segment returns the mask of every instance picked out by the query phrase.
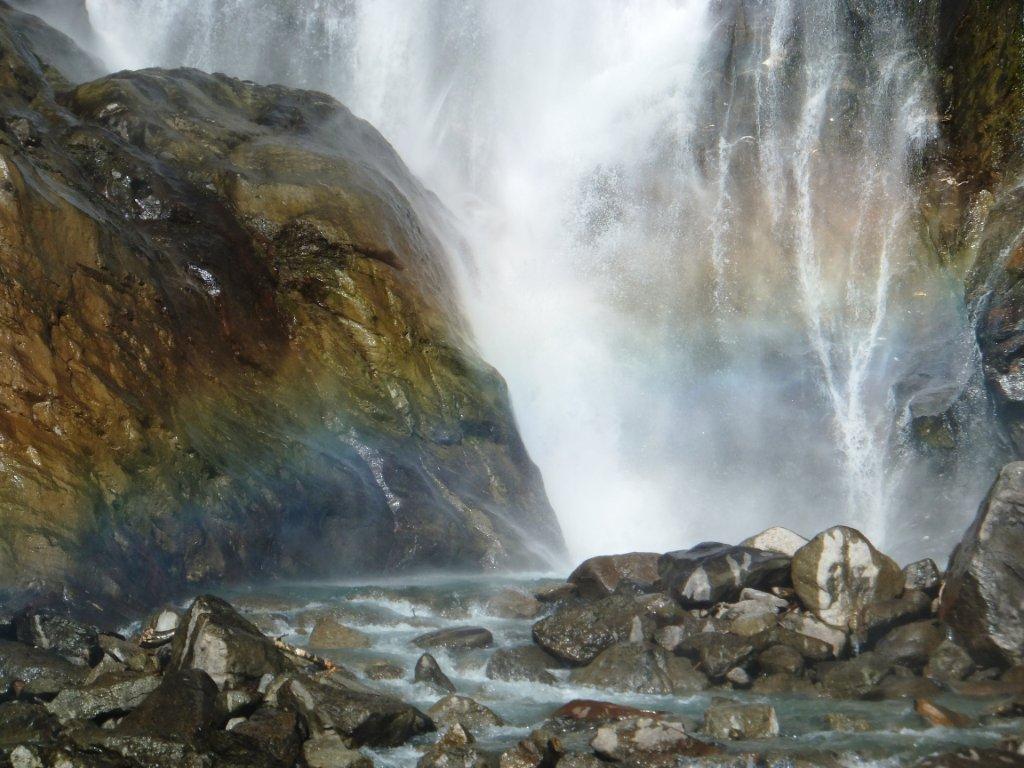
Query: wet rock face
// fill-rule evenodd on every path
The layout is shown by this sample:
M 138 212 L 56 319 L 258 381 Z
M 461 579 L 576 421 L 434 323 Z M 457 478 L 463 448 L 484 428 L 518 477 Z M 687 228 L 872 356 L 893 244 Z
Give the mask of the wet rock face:
M 169 590 L 205 581 L 350 571 L 538 562 L 536 541 L 561 551 L 561 537 L 538 476 L 519 439 L 501 377 L 475 354 L 457 312 L 433 202 L 375 130 L 324 95 L 256 85 L 193 71 L 122 73 L 73 88 L 39 61 L 5 5 L 0 11 L 0 57 L 3 65 L 0 132 L 0 270 L 0 356 L 5 374 L 0 384 L 0 457 L 9 470 L 0 540 L 0 587 L 70 582 L 103 600 L 157 600 Z
M 684 606 L 705 606 L 720 602 L 734 602 L 745 587 L 759 589 L 785 583 L 789 578 L 790 558 L 777 552 L 770 552 L 747 547 L 708 542 L 689 549 L 669 553 L 661 557 L 658 564 L 662 587 L 668 591 Z
M 1024 550 L 1024 462 L 1015 462 L 1003 468 L 973 522 L 950 560 L 940 607 L 940 618 L 949 625 L 966 649 L 977 659 L 1008 666 L 1024 661 L 1024 575 L 1020 567 L 1021 554 Z
M 793 586 L 802 603 L 829 625 L 845 629 L 855 624 L 860 609 L 873 602 L 888 600 L 898 597 L 904 589 L 904 574 L 895 562 L 877 550 L 859 531 L 843 526 L 836 526 L 821 533 L 794 555 L 792 563 Z

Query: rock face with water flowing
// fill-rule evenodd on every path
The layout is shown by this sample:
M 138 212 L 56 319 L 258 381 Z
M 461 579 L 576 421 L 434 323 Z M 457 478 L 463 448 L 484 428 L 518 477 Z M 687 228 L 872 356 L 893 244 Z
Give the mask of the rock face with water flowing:
M 1024 537 L 1024 462 L 1015 462 L 1004 467 L 963 539 L 951 558 L 942 595 L 940 614 L 972 654 L 983 660 L 1005 664 L 1020 663 L 1024 658 Z
M 46 51 L 36 50 L 17 13 L 0 6 L 3 77 L 0 136 L 0 271 L 2 381 L 0 586 L 72 584 L 104 599 L 156 598 L 187 583 L 301 573 L 538 563 L 538 546 L 561 550 L 561 537 L 538 476 L 520 441 L 501 377 L 477 356 L 458 312 L 439 238 L 442 214 L 378 132 L 323 94 L 256 85 L 192 70 L 123 73 L 74 87 L 42 57 L 55 46 L 71 57 L 75 46 L 52 30 Z

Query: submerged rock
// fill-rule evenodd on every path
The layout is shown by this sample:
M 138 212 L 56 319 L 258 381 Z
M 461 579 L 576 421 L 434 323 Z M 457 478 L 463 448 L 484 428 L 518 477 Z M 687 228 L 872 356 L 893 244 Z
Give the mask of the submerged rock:
M 951 627 L 958 639 L 972 655 L 980 660 L 1007 666 L 1024 661 L 1024 570 L 1020 566 L 1024 544 L 1024 462 L 1015 462 L 1003 467 L 975 519 L 954 552 L 947 572 L 940 608 L 940 618 Z
M 558 681 L 550 670 L 559 668 L 562 662 L 535 645 L 498 649 L 490 656 L 485 671 L 487 678 L 508 681 L 529 681 L 553 685 Z
M 451 650 L 461 650 L 487 648 L 493 646 L 493 635 L 489 630 L 478 627 L 457 627 L 441 629 L 415 637 L 413 643 L 421 648 L 443 648 Z
M 715 698 L 704 714 L 704 732 L 709 736 L 716 739 L 738 740 L 771 738 L 779 735 L 779 724 L 775 710 L 771 705 L 760 703 L 746 703 L 724 698 Z
M 458 726 L 472 733 L 485 729 L 504 725 L 503 719 L 487 707 L 466 696 L 450 695 L 441 699 L 428 709 L 427 713 L 438 727 L 447 727 Z
M 423 654 L 417 661 L 414 671 L 414 682 L 430 684 L 441 691 L 455 692 L 456 687 L 442 670 L 434 657 L 429 654 Z
M 309 647 L 325 649 L 345 649 L 369 647 L 372 643 L 370 638 L 365 633 L 342 624 L 332 617 L 324 617 L 316 622 L 308 641 Z
M 859 611 L 869 603 L 893 599 L 899 596 L 904 588 L 904 573 L 893 560 L 877 550 L 865 536 L 855 529 L 844 526 L 836 526 L 821 533 L 796 553 L 792 561 L 793 586 L 802 603 L 819 618 L 828 624 L 845 630 L 856 624 Z
M 718 748 L 695 739 L 688 734 L 682 722 L 668 718 L 641 716 L 617 721 L 600 727 L 590 746 L 599 757 L 617 762 L 630 761 L 641 762 L 666 756 L 679 757 L 697 757 L 718 754 Z
M 764 588 L 787 583 L 789 578 L 790 560 L 788 556 L 747 547 L 739 547 L 713 542 L 705 542 L 690 549 L 667 553 L 661 557 L 658 564 L 661 586 L 685 606 L 705 606 L 720 602 L 734 602 L 744 588 Z

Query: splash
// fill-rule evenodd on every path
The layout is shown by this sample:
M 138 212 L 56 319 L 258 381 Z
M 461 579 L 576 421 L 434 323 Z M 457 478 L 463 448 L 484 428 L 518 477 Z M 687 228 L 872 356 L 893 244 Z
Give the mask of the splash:
M 461 275 L 463 301 L 482 351 L 508 379 L 524 439 L 539 465 L 574 556 L 626 549 L 666 549 L 706 539 L 734 540 L 779 522 L 809 534 L 840 520 L 864 529 L 876 542 L 906 556 L 943 551 L 960 532 L 989 473 L 984 439 L 938 458 L 910 443 L 916 419 L 940 419 L 975 399 L 977 355 L 959 286 L 936 265 L 917 233 L 915 175 L 935 125 L 930 66 L 913 39 L 911 21 L 895 3 L 779 0 L 722 4 L 699 0 L 527 0 L 514 4 L 492 0 L 88 0 L 89 13 L 111 67 L 181 64 L 330 91 L 379 128 L 454 214 L 464 240 L 450 244 Z

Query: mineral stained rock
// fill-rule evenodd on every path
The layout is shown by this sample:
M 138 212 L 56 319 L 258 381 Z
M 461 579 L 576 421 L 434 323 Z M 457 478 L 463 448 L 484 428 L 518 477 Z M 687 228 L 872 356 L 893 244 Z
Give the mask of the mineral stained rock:
M 445 215 L 377 132 L 327 95 L 254 84 L 192 70 L 124 72 L 74 86 L 88 59 L 66 37 L 35 20 L 0 4 L 0 463 L 0 588 L 77 586 L 105 605 L 117 600 L 155 602 L 174 589 L 201 582 L 430 566 L 471 567 L 537 563 L 539 541 L 558 554 L 563 542 L 537 471 L 519 438 L 502 378 L 477 355 L 459 311 L 444 249 Z

